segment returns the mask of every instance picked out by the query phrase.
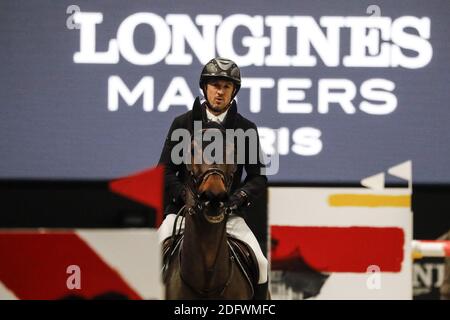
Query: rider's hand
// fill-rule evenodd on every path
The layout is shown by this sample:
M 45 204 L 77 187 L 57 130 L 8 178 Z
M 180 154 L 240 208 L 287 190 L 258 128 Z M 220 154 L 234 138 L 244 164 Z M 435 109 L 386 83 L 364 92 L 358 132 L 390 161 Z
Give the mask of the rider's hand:
M 248 203 L 248 195 L 243 191 L 241 190 L 231 195 L 228 201 L 225 205 L 225 207 L 228 213 L 235 213 L 239 208 Z

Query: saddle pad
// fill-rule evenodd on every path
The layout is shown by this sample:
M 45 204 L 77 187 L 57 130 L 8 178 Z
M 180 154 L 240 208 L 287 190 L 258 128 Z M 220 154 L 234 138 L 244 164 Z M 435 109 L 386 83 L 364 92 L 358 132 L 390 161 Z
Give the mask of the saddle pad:
M 230 253 L 239 261 L 238 265 L 243 267 L 242 271 L 247 274 L 252 284 L 257 284 L 259 279 L 259 269 L 257 263 L 256 257 L 251 248 L 247 244 L 240 240 L 236 238 L 232 237 L 228 235 L 228 242 L 233 249 Z M 183 236 L 175 238 L 175 242 L 170 238 L 163 243 L 163 261 L 164 265 L 163 270 L 163 278 L 165 278 L 164 274 L 171 260 L 175 253 L 179 251 L 179 244 L 183 238 Z

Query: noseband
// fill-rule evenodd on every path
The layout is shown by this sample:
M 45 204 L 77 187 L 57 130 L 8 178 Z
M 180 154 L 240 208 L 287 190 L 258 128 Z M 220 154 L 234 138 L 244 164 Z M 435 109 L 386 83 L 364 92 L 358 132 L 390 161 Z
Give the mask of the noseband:
M 189 170 L 191 179 L 191 182 L 187 184 L 194 197 L 195 202 L 193 206 L 187 207 L 187 211 L 190 215 L 194 215 L 202 212 L 205 219 L 210 223 L 214 224 L 222 222 L 231 212 L 230 212 L 224 208 L 224 203 L 219 201 L 219 206 L 220 214 L 216 216 L 210 216 L 205 213 L 204 209 L 210 206 L 210 201 L 201 199 L 201 196 L 199 190 L 200 186 L 212 175 L 218 175 L 224 184 L 228 193 L 231 187 L 234 171 L 228 176 L 219 168 L 210 168 L 203 172 L 200 176 L 196 177 L 192 170 Z
M 191 191 L 196 191 L 198 194 L 198 190 L 203 182 L 205 182 L 208 177 L 215 174 L 219 176 L 228 190 L 232 180 L 230 176 L 228 180 L 223 171 L 217 168 L 210 168 L 207 170 L 198 177 L 196 177 L 192 170 L 190 170 L 191 180 L 192 178 L 193 185 L 195 189 Z

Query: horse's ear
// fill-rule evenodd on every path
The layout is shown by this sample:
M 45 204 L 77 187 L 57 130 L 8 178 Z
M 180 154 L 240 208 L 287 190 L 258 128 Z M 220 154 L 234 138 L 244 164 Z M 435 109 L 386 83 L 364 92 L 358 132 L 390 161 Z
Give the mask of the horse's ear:
M 193 164 L 192 166 L 194 160 L 193 157 L 195 150 L 195 144 L 196 146 L 195 140 L 191 140 L 190 149 L 189 151 L 188 149 L 188 154 L 186 158 L 184 159 L 188 160 L 185 162 L 186 168 L 189 172 L 192 172 L 193 168 Z
M 225 163 L 228 164 L 234 164 L 234 168 L 235 166 L 236 168 L 237 156 L 237 151 L 235 147 L 234 141 L 232 142 L 227 142 L 225 146 Z M 237 170 L 236 169 L 235 167 L 233 170 L 233 172 Z
M 195 150 L 202 150 L 202 140 L 199 140 L 194 137 L 191 140 L 191 157 L 194 154 Z
M 233 176 L 237 170 L 237 166 L 238 165 L 234 164 L 233 163 L 231 171 L 231 175 Z
M 194 164 L 201 163 L 202 159 L 202 147 L 196 139 L 192 139 L 191 143 L 190 156 L 190 167 L 188 167 L 190 171 L 191 169 L 191 172 L 193 168 L 192 164 Z

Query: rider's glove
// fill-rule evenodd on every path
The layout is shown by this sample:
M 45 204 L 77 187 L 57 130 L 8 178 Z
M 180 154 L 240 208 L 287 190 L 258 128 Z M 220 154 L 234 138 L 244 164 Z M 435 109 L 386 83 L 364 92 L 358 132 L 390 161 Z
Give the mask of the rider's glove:
M 236 213 L 238 209 L 245 205 L 248 205 L 248 196 L 246 192 L 242 190 L 238 191 L 231 195 L 227 203 L 225 204 L 226 212 L 230 214 L 232 213 Z

